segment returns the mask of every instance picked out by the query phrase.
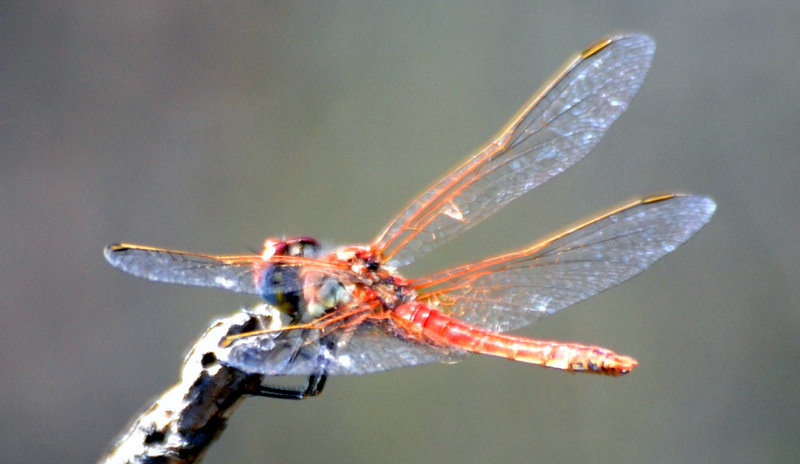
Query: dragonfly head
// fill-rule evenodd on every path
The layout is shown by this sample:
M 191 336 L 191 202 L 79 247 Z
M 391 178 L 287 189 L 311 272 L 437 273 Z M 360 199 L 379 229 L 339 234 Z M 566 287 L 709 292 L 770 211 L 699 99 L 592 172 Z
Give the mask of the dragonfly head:
M 265 266 L 259 276 L 258 284 L 260 289 L 259 293 L 263 300 L 286 314 L 297 316 L 300 310 L 303 293 L 303 287 L 298 268 L 294 266 L 273 263 Z M 271 258 L 278 256 L 305 257 L 315 257 L 320 246 L 315 240 L 307 237 L 297 237 L 280 240 L 274 239 L 265 239 L 262 257 L 266 263 Z
M 261 257 L 266 260 L 274 256 L 316 257 L 319 249 L 319 243 L 312 238 L 306 237 L 294 237 L 281 240 L 270 238 L 266 239 L 264 243 L 264 250 Z

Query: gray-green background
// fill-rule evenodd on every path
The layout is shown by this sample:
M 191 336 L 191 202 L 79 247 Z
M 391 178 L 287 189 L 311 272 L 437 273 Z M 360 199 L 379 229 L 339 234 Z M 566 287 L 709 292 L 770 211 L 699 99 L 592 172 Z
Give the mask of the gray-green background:
M 0 462 L 94 462 L 149 400 L 175 382 L 184 351 L 215 316 L 229 314 L 253 299 L 220 291 L 155 284 L 129 277 L 106 265 L 100 252 L 107 243 L 123 241 L 212 253 L 240 253 L 259 248 L 264 237 L 303 233 L 336 244 L 368 242 L 407 202 L 488 139 L 569 55 L 617 29 L 650 33 L 659 46 L 651 72 L 631 106 L 587 159 L 407 271 L 413 276 L 522 246 L 613 205 L 651 192 L 674 190 L 712 195 L 719 203 L 717 214 L 700 235 L 635 280 L 520 331 L 525 335 L 602 345 L 637 358 L 641 366 L 630 376 L 614 379 L 569 374 L 477 355 L 458 365 L 433 365 L 356 378 L 332 378 L 323 396 L 301 403 L 247 399 L 205 461 L 209 463 L 365 462 L 716 463 L 795 462 L 800 454 L 800 264 L 800 5 L 795 1 L 706 1 L 463 2 L 433 5 L 428 2 L 2 2 L 0 15 Z

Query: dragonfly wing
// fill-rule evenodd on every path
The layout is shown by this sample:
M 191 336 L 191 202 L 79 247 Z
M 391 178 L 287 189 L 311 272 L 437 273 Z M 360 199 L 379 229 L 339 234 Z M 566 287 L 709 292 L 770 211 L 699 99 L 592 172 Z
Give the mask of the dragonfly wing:
M 571 60 L 555 78 L 537 93 L 491 144 L 437 184 L 411 204 L 373 243 L 373 249 L 381 253 L 389 265 L 398 266 L 406 265 L 483 220 L 511 201 L 560 173 L 586 155 L 598 142 L 610 125 L 626 108 L 641 84 L 650 65 L 655 47 L 653 40 L 645 35 L 629 35 L 604 39 Z
M 256 284 L 255 272 L 261 259 L 257 256 L 224 258 L 128 244 L 109 245 L 104 251 L 105 258 L 114 267 L 132 275 L 153 281 L 196 286 L 220 288 L 241 293 L 259 294 Z
M 324 370 L 330 375 L 359 375 L 436 362 L 456 362 L 467 354 L 459 350 L 440 348 L 432 345 L 415 342 L 391 333 L 386 320 L 364 322 L 349 333 L 345 330 L 337 330 L 320 338 L 311 330 L 289 330 L 277 333 L 248 337 L 235 341 L 223 359 L 226 364 L 249 373 L 268 375 L 311 375 Z
M 427 298 L 445 312 L 473 325 L 501 332 L 524 326 L 544 315 L 553 313 L 630 279 L 689 239 L 710 220 L 716 206 L 711 199 L 699 196 L 665 195 L 642 200 L 599 217 L 528 249 L 439 273 L 416 282 L 422 299 Z
M 350 341 L 336 351 L 342 369 L 330 371 L 334 374 L 364 374 L 437 362 L 455 363 L 461 360 L 466 356 L 467 352 L 451 348 L 446 348 L 429 344 L 413 341 L 399 335 L 392 334 L 388 326 L 388 320 L 363 323 Z

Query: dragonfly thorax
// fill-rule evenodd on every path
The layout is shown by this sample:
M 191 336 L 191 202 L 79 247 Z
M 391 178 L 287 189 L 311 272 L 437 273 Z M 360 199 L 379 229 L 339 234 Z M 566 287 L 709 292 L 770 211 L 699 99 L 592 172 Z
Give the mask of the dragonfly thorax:
M 391 310 L 403 303 L 416 299 L 416 293 L 408 281 L 399 275 L 394 268 L 382 264 L 383 261 L 380 256 L 376 256 L 368 247 L 357 246 L 340 249 L 331 255 L 332 261 L 348 266 L 355 278 L 353 282 L 349 282 L 344 285 L 352 297 L 358 301 L 374 303 L 376 311 Z
M 368 247 L 354 246 L 339 249 L 325 256 L 317 256 L 320 247 L 314 239 L 303 237 L 282 240 L 266 239 L 262 256 L 266 264 L 258 279 L 259 294 L 264 301 L 281 312 L 290 316 L 295 323 L 307 323 L 354 301 L 358 301 L 378 312 L 389 310 L 416 298 L 416 293 L 407 280 L 399 276 L 393 268 L 383 265 L 381 259 L 370 251 Z M 278 256 L 313 258 L 344 271 L 338 273 L 322 268 L 284 263 L 274 259 Z

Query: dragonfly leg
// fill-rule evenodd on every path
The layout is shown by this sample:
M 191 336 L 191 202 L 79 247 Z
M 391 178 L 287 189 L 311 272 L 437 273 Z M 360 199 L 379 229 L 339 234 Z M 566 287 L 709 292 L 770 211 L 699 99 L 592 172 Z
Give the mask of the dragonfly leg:
M 250 392 L 250 395 L 281 399 L 301 400 L 319 395 L 322 391 L 326 382 L 327 374 L 323 372 L 313 374 L 309 378 L 305 389 L 300 389 L 278 388 L 261 385 L 255 390 Z
M 309 376 L 305 389 L 288 389 L 264 386 L 262 385 L 255 391 L 251 393 L 253 395 L 274 398 L 300 400 L 316 396 L 320 394 L 324 388 L 327 378 L 327 371 L 329 363 L 329 354 L 333 349 L 335 345 L 335 339 L 329 337 L 321 341 L 322 346 L 317 355 L 318 370 Z M 300 353 L 300 346 L 299 345 L 290 359 L 295 360 Z M 307 332 L 303 334 L 303 339 L 311 334 Z

